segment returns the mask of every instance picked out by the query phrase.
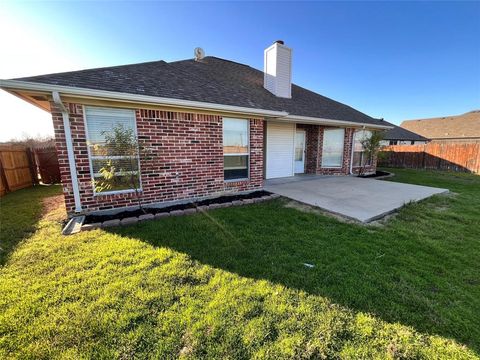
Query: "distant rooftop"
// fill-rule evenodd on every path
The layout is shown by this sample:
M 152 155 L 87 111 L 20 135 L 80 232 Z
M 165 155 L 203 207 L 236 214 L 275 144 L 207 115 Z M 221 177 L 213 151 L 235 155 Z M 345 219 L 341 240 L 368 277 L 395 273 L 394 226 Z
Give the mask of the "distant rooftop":
M 394 128 L 389 130 L 384 133 L 383 138 L 385 140 L 391 140 L 412 141 L 428 141 L 429 139 L 421 135 L 415 133 L 411 131 L 390 123 L 386 122 L 384 122 L 388 125 L 394 126 L 392 127 Z
M 475 110 L 459 115 L 425 119 L 407 120 L 402 122 L 401 127 L 431 139 L 480 139 L 480 110 Z

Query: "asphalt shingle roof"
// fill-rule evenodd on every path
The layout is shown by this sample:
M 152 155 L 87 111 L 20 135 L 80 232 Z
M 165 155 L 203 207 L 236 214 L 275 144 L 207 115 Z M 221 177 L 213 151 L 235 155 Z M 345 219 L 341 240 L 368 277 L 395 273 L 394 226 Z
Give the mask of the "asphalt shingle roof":
M 428 137 L 431 139 L 480 139 L 480 110 L 474 110 L 460 115 L 426 119 L 408 120 L 402 122 L 401 127 L 405 128 Z
M 386 140 L 395 140 L 416 141 L 426 141 L 430 140 L 420 135 L 408 130 L 390 123 L 386 122 L 385 123 L 391 126 L 393 126 L 393 129 L 388 130 L 384 132 L 383 139 Z
M 348 106 L 296 85 L 292 84 L 292 98 L 288 99 L 276 97 L 263 87 L 264 76 L 263 72 L 246 65 L 210 56 L 198 61 L 192 59 L 172 62 L 161 61 L 60 73 L 14 79 L 16 80 L 83 88 L 178 99 L 278 111 L 285 111 L 292 115 L 339 120 L 378 125 L 389 125 L 380 119 L 375 119 Z

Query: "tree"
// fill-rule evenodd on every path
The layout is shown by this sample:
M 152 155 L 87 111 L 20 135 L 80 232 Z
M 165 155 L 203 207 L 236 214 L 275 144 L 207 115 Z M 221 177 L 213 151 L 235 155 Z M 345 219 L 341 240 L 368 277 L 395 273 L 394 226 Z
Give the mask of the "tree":
M 362 157 L 360 161 L 360 168 L 357 176 L 361 176 L 364 174 L 368 160 L 371 162 L 375 158 L 377 157 L 378 153 L 381 148 L 381 141 L 383 138 L 383 132 L 379 131 L 373 131 L 370 136 L 367 136 L 359 141 L 362 145 L 363 149 Z
M 139 165 L 140 159 L 146 159 L 148 155 L 148 149 L 140 143 L 134 133 L 133 129 L 126 128 L 122 125 L 117 125 L 110 131 L 103 131 L 102 134 L 105 139 L 105 143 L 101 145 L 101 150 L 97 149 L 96 152 L 102 153 L 104 163 L 100 170 L 101 180 L 94 180 L 95 191 L 100 192 L 113 190 L 134 189 L 139 209 L 146 213 L 143 207 L 142 200 L 142 194 L 140 190 L 140 170 Z

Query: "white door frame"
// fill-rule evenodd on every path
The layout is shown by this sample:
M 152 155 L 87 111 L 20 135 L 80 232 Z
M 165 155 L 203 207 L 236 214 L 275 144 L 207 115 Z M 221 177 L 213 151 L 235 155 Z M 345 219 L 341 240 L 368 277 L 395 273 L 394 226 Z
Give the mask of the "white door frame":
M 305 169 L 306 147 L 306 131 L 303 129 L 298 129 L 296 126 L 295 130 L 294 151 L 294 157 L 293 155 L 294 161 L 294 174 L 301 174 L 305 173 Z M 297 172 L 296 165 L 295 156 L 297 133 L 302 133 L 303 135 L 303 143 L 302 154 L 303 168 L 301 172 Z

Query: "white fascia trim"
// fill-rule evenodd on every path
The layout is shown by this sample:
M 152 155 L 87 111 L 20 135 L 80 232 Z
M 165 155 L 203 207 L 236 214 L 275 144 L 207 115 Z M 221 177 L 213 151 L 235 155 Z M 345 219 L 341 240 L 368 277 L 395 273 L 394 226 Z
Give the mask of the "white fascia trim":
M 74 152 L 73 147 L 73 143 L 71 134 L 70 123 L 68 112 L 64 105 L 58 92 L 52 92 L 52 97 L 54 102 L 61 110 L 62 114 L 64 129 L 65 138 L 67 150 L 67 154 L 69 162 L 69 167 L 72 183 L 72 188 L 74 197 L 75 209 L 75 213 L 80 213 L 82 209 L 79 188 Z
M 140 102 L 165 105 L 169 106 L 184 107 L 196 109 L 220 111 L 264 116 L 269 117 L 283 117 L 288 115 L 288 112 L 250 108 L 235 106 L 186 100 L 125 93 L 102 90 L 98 90 L 57 85 L 44 84 L 38 83 L 15 80 L 0 80 L 0 88 L 7 90 L 24 90 L 52 92 L 57 92 L 66 95 L 83 96 L 87 97 L 100 98 L 112 100 Z
M 275 121 L 296 122 L 315 124 L 326 125 L 342 126 L 353 127 L 376 129 L 392 129 L 392 126 L 384 125 L 378 125 L 366 123 L 361 123 L 348 121 L 328 119 L 322 118 L 311 117 L 291 115 L 287 115 L 286 117 L 280 118 L 275 118 Z

